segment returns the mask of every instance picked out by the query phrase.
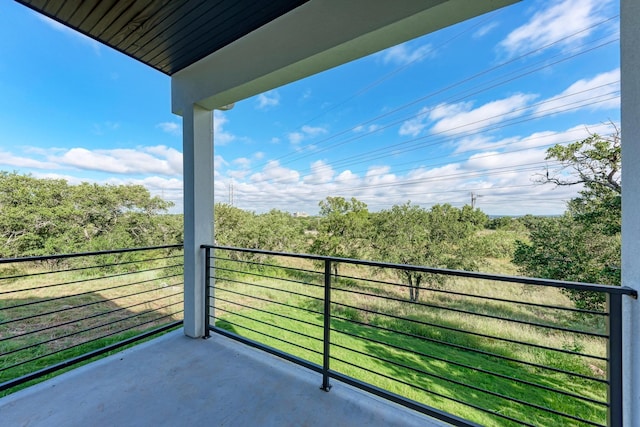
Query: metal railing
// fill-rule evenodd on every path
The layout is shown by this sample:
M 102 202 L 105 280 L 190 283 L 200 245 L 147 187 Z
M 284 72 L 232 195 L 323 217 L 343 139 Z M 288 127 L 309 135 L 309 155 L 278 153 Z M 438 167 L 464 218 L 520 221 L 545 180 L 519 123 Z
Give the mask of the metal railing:
M 638 296 L 629 288 L 469 272 L 367 261 L 216 246 L 205 246 L 207 276 L 205 318 L 207 329 L 244 342 L 304 366 L 321 374 L 321 388 L 328 392 L 332 378 L 360 388 L 455 425 L 549 425 L 622 426 L 622 346 L 621 323 L 622 298 Z M 592 309 L 577 309 L 568 297 L 566 289 L 605 294 L 607 303 Z
M 181 325 L 183 308 L 183 264 L 182 245 L 163 246 L 7 259 L 0 259 L 0 392 L 9 392 L 33 380 Z

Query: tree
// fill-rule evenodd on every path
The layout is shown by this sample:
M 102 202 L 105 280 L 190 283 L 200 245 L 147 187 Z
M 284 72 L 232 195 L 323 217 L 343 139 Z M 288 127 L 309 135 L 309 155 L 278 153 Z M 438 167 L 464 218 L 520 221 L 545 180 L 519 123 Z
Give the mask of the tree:
M 0 237 L 3 241 L 0 251 L 1 257 L 33 255 L 108 249 L 123 247 L 146 246 L 168 242 L 162 239 L 167 235 L 180 236 L 180 233 L 169 232 L 165 228 L 162 234 L 158 226 L 158 215 L 165 212 L 172 204 L 157 197 L 152 197 L 144 187 L 132 185 L 113 186 L 84 183 L 76 186 L 70 185 L 64 180 L 40 179 L 31 176 L 14 173 L 0 172 Z M 164 225 L 174 227 L 178 225 L 174 220 Z
M 366 204 L 354 198 L 348 200 L 342 197 L 329 197 L 319 202 L 321 219 L 318 228 L 318 232 L 310 248 L 311 253 L 329 256 L 348 258 L 359 258 L 365 255 L 368 245 L 368 237 L 370 224 L 368 208 Z M 334 275 L 338 276 L 338 263 L 333 262 Z
M 476 269 L 478 258 L 473 248 L 471 241 L 477 230 L 488 220 L 483 213 L 468 206 L 458 209 L 447 204 L 433 206 L 429 211 L 408 202 L 402 205 L 395 205 L 389 210 L 382 211 L 374 216 L 374 228 L 376 236 L 374 246 L 379 257 L 386 261 L 394 263 L 457 269 Z M 443 285 L 447 276 L 406 270 L 397 270 L 398 277 L 406 280 L 409 290 L 409 300 L 415 302 L 419 300 L 421 285 L 427 283 L 433 286 Z
M 552 171 L 547 167 L 546 175 L 538 181 L 544 183 L 552 183 L 559 186 L 570 186 L 578 184 L 584 184 L 587 193 L 602 194 L 606 189 L 621 195 L 621 136 L 620 131 L 612 122 L 613 132 L 606 137 L 592 132 L 586 139 L 566 145 L 557 144 L 547 150 L 546 160 L 554 160 L 559 163 L 559 167 Z
M 546 158 L 558 161 L 560 166 L 551 173 L 547 170 L 546 175 L 540 182 L 562 186 L 582 184 L 583 188 L 580 192 L 579 197 L 572 199 L 569 203 L 568 208 L 574 218 L 583 224 L 598 228 L 607 235 L 614 235 L 620 232 L 621 224 L 621 137 L 620 130 L 612 123 L 613 131 L 609 136 L 603 136 L 593 133 L 585 139 L 565 146 L 558 144 L 548 150 Z
M 556 144 L 547 151 L 547 159 L 559 162 L 560 166 L 553 171 L 547 170 L 545 175 L 540 178 L 539 182 L 561 186 L 582 184 L 583 188 L 577 197 L 569 201 L 567 211 L 563 217 L 534 223 L 530 227 L 530 243 L 517 242 L 513 260 L 524 274 L 561 280 L 582 281 L 620 286 L 621 183 L 621 139 L 619 130 L 614 124 L 612 134 L 604 137 L 594 133 L 582 140 L 565 146 Z M 604 303 L 604 295 L 571 290 L 565 291 L 579 308 L 596 309 Z

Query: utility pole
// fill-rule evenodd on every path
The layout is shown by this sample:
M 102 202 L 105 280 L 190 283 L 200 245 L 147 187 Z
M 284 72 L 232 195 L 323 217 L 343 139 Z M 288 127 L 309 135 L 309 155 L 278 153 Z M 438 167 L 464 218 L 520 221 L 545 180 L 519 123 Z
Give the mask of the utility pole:
M 233 206 L 234 204 L 234 188 L 233 183 L 232 181 L 229 185 L 229 205 Z
M 471 197 L 471 208 L 474 209 L 475 209 L 475 207 L 477 200 L 478 197 L 484 197 L 481 195 L 479 195 L 473 192 L 470 193 Z

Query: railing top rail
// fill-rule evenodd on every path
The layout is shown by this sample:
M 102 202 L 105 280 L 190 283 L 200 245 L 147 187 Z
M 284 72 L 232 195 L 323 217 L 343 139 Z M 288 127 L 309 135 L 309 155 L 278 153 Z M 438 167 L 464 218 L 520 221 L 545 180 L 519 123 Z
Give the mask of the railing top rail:
M 627 295 L 637 299 L 638 295 L 637 290 L 624 286 L 616 286 L 549 279 L 494 274 L 478 272 L 411 265 L 398 264 L 385 262 L 335 257 L 318 255 L 281 252 L 216 245 L 201 245 L 201 248 L 228 250 L 277 256 L 282 256 L 323 261 L 327 260 L 336 262 L 375 267 L 399 269 L 452 276 L 480 279 L 523 284 L 597 292 L 610 294 Z
M 141 251 L 176 248 L 182 248 L 183 244 L 171 244 L 173 245 L 168 245 L 145 247 L 129 248 L 98 251 L 50 255 L 42 256 L 34 256 L 10 258 L 0 258 L 0 264 L 27 262 L 52 260 L 57 259 L 63 259 L 87 256 L 103 255 Z

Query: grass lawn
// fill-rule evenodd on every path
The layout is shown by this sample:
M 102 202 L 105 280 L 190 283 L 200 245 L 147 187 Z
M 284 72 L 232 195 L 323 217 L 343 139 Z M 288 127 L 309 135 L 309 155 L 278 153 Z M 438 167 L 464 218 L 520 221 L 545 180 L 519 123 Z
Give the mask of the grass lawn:
M 54 265 L 28 264 L 3 265 L 0 271 L 0 383 L 25 375 L 143 333 L 182 318 L 183 288 L 182 284 L 181 255 L 164 259 L 161 254 L 144 254 L 148 257 L 125 265 L 97 268 L 84 268 L 85 261 L 90 265 L 105 264 L 104 260 L 74 260 L 73 264 Z M 3 391 L 1 395 L 16 391 L 24 385 Z M 111 258 L 108 263 L 119 260 Z
M 466 279 L 449 282 L 444 289 L 422 292 L 421 305 L 407 303 L 406 289 L 381 283 L 380 278 L 391 279 L 388 272 L 366 271 L 345 266 L 332 292 L 331 369 L 425 404 L 487 426 L 546 425 L 590 425 L 549 412 L 555 411 L 605 425 L 607 416 L 606 406 L 591 401 L 607 402 L 605 363 L 601 360 L 540 348 L 547 347 L 599 356 L 606 354 L 605 339 L 480 316 L 473 313 L 485 314 L 582 330 L 602 331 L 605 323 L 596 316 L 578 315 L 572 312 L 448 294 L 444 290 L 529 302 L 542 302 L 568 308 L 572 305 L 558 289 L 533 289 L 515 284 L 498 284 Z M 256 269 L 244 274 L 220 271 L 216 285 L 216 326 L 226 329 L 320 365 L 322 361 L 322 287 L 294 282 L 306 274 L 307 283 L 321 284 L 318 275 L 270 267 L 256 273 Z M 455 331 L 451 329 L 467 331 L 530 343 L 533 347 Z M 314 266 L 297 260 L 294 267 L 312 271 Z M 356 277 L 375 277 L 378 282 L 356 281 Z M 595 378 L 587 379 L 558 371 L 565 371 Z M 274 279 L 278 274 L 287 281 Z

